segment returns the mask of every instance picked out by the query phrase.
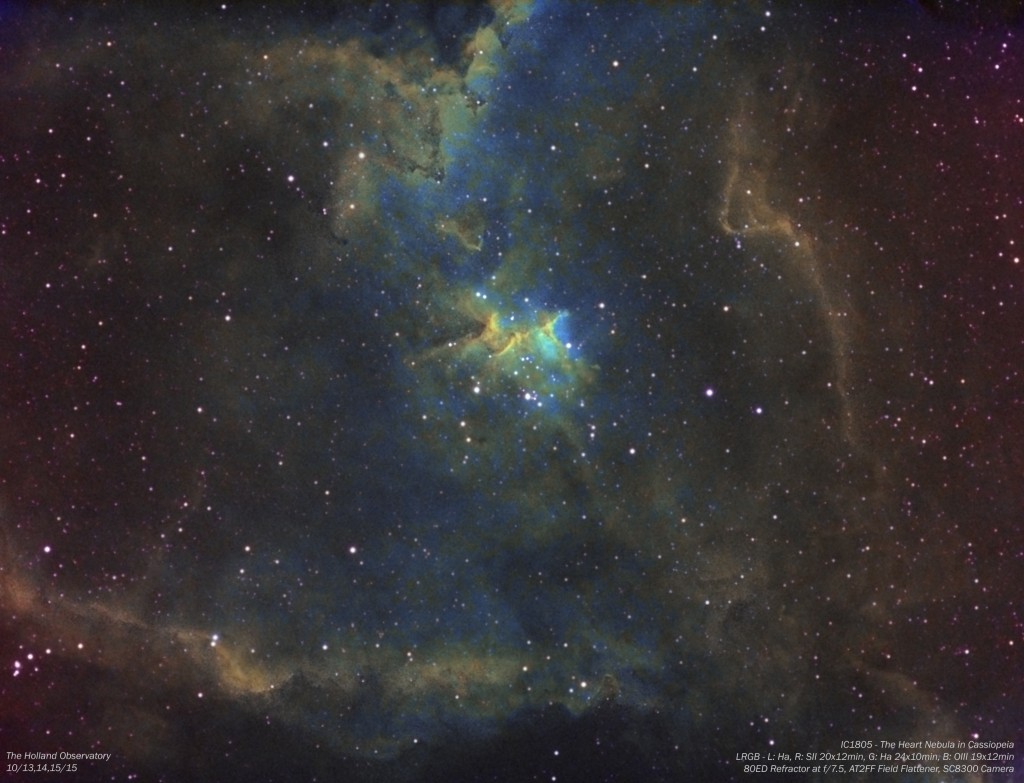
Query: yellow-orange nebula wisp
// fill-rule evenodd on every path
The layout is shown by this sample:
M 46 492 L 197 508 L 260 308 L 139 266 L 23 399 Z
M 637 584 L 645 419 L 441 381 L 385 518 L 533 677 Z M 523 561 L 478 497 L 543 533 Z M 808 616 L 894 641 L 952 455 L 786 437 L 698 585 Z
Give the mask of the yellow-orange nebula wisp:
M 730 121 L 726 147 L 727 165 L 718 222 L 724 233 L 738 239 L 762 239 L 781 244 L 782 258 L 802 279 L 817 303 L 828 332 L 835 373 L 834 386 L 841 409 L 842 436 L 853 445 L 857 440 L 850 400 L 851 370 L 850 363 L 851 323 L 852 307 L 828 280 L 829 270 L 826 263 L 830 258 L 828 248 L 821 245 L 813 234 L 793 219 L 780 203 L 781 199 L 773 188 L 773 177 L 779 163 L 779 153 L 771 141 L 773 113 L 789 118 L 807 109 L 802 94 L 797 90 L 791 100 L 782 107 L 751 105 L 751 100 L 743 99 Z

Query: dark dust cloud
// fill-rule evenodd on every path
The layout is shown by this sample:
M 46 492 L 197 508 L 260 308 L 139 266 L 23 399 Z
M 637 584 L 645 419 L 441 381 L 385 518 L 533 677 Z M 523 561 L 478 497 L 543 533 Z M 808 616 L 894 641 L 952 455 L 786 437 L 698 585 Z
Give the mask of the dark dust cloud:
M 750 2 L 601 3 L 496 0 L 492 4 L 0 4 L 0 739 L 3 753 L 103 753 L 60 780 L 447 782 L 748 780 L 738 753 L 838 751 L 843 740 L 1017 742 L 1024 727 L 1024 264 L 1024 32 L 1019 4 Z M 854 771 L 845 780 L 1006 781 L 1020 773 Z

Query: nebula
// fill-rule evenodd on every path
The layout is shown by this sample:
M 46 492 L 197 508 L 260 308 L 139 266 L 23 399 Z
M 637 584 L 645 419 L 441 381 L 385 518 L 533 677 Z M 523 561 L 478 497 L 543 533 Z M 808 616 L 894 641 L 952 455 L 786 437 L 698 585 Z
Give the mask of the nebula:
M 615 781 L 748 780 L 744 766 L 780 753 L 839 753 L 847 742 L 1022 742 L 1022 414 L 1019 371 L 1022 316 L 1019 139 L 1023 128 L 1019 7 L 972 13 L 938 4 L 574 3 L 526 2 L 181 7 L 4 4 L 0 53 L 0 405 L 0 703 L 10 764 L 44 763 L 28 753 L 81 754 L 73 780 Z M 848 779 L 998 781 L 1017 774 L 966 770 L 898 773 L 857 768 L 846 760 Z

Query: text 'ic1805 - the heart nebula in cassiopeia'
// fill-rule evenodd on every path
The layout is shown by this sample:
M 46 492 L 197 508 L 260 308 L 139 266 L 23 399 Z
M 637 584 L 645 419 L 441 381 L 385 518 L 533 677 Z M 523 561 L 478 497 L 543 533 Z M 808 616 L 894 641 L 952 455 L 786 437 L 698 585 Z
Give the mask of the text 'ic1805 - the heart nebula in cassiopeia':
M 651 783 L 841 779 L 805 756 L 838 763 L 844 780 L 1001 782 L 1020 774 L 970 764 L 1021 768 L 1024 692 L 1024 9 L 1018 2 L 493 2 L 487 3 L 0 3 L 0 750 L 27 775 L 33 764 L 66 780 Z M 976 743 L 1006 758 L 920 768 L 868 757 L 889 743 Z M 810 766 L 800 774 L 769 766 L 778 759 Z

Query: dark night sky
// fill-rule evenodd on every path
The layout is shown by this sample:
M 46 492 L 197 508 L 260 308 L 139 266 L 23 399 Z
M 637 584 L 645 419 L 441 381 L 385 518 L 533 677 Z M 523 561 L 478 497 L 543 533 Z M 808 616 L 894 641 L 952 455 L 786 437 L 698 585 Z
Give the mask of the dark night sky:
M 608 781 L 746 780 L 737 752 L 838 750 L 842 740 L 1024 741 L 1024 265 L 1024 34 L 1020 4 L 727 2 L 595 3 L 497 1 L 485 4 L 0 4 L 0 751 L 102 753 L 62 780 Z M 847 773 L 845 780 L 1012 780 L 1014 775 L 883 773 Z

